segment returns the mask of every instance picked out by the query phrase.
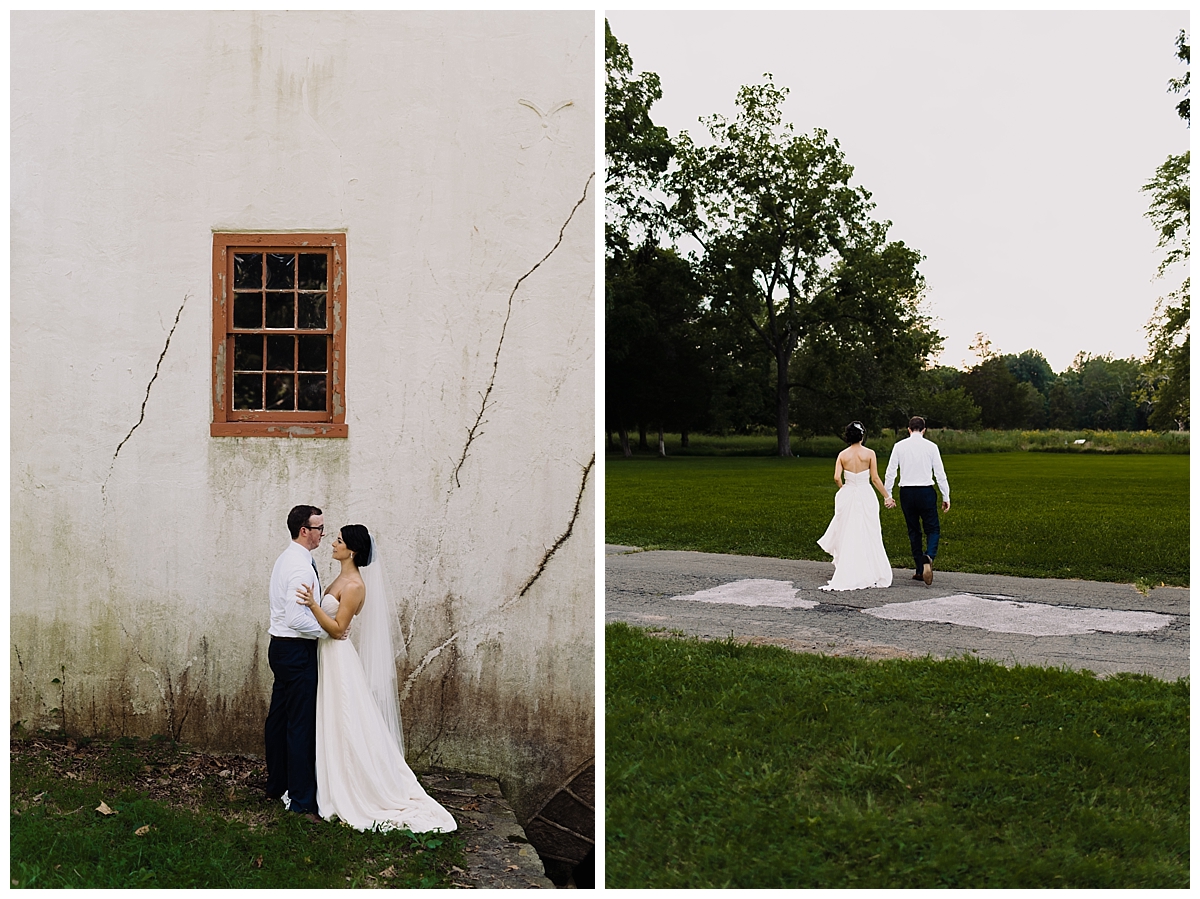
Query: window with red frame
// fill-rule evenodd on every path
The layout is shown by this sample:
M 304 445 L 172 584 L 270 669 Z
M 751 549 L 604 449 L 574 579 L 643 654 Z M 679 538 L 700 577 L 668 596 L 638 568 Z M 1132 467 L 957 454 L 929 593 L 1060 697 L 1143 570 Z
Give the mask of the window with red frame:
M 344 386 L 345 322 L 345 234 L 275 234 L 215 233 L 213 248 L 213 436 L 346 437 Z

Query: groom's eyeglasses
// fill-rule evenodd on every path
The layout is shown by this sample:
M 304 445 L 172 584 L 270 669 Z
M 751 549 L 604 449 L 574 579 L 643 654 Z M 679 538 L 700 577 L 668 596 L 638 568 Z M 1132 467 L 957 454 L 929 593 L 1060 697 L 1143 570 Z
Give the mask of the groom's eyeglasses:
M 325 527 L 324 525 L 319 526 L 315 527 L 305 525 L 304 527 L 310 530 L 317 531 L 321 532 L 323 534 Z

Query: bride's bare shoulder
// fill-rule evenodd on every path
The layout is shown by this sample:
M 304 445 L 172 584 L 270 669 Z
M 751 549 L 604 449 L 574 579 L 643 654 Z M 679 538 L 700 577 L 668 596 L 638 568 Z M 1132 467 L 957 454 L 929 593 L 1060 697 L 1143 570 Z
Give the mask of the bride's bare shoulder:
M 356 605 L 355 615 L 361 610 L 366 591 L 365 585 L 360 577 L 347 579 L 342 591 L 342 595 L 339 599 L 340 602 L 352 602 Z

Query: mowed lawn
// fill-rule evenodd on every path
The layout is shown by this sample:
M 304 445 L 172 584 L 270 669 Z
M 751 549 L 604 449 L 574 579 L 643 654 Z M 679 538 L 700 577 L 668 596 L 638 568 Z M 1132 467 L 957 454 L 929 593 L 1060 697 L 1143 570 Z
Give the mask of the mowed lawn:
M 781 648 L 666 638 L 620 624 L 606 627 L 606 887 L 877 888 L 1186 888 L 1189 884 L 1189 686 L 1186 679 L 1170 684 L 1134 674 L 1101 679 L 1079 672 L 958 659 L 869 661 L 792 653 Z
M 941 516 L 941 544 L 936 565 L 938 569 L 1047 578 L 1072 578 L 1185 586 L 1189 584 L 1189 457 L 1181 455 L 1081 455 L 1019 452 L 943 456 L 951 488 L 952 509 Z M 653 548 L 820 560 L 830 560 L 815 543 L 832 518 L 835 492 L 832 459 L 696 457 L 607 457 L 605 542 Z M 881 506 L 884 542 L 894 567 L 911 567 L 912 562 L 902 513 Z M 879 460 L 882 479 L 886 457 Z

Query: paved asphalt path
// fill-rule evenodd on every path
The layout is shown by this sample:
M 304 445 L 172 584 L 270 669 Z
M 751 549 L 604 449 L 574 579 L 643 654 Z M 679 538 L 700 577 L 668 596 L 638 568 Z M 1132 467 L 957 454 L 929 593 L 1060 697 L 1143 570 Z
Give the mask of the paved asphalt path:
M 832 576 L 832 563 L 689 552 L 649 551 L 610 545 L 606 547 L 605 599 L 607 621 L 678 631 L 705 638 L 734 638 L 753 643 L 780 645 L 797 651 L 873 658 L 974 656 L 1003 662 L 1089 670 L 1099 675 L 1121 672 L 1145 673 L 1169 681 L 1189 675 L 1190 590 L 1186 588 L 1158 587 L 1144 596 L 1131 585 L 1071 580 L 1037 579 L 936 571 L 931 587 L 911 579 L 913 571 L 894 570 L 891 588 L 833 592 L 818 590 Z M 1170 616 L 1169 624 L 1152 631 L 1036 636 L 933 621 L 887 620 L 864 614 L 863 609 L 964 594 L 1004 601 L 1053 605 L 1069 616 L 1074 609 L 1150 612 Z M 819 603 L 813 608 L 787 608 L 677 599 L 747 578 L 789 582 L 797 591 L 797 599 Z

